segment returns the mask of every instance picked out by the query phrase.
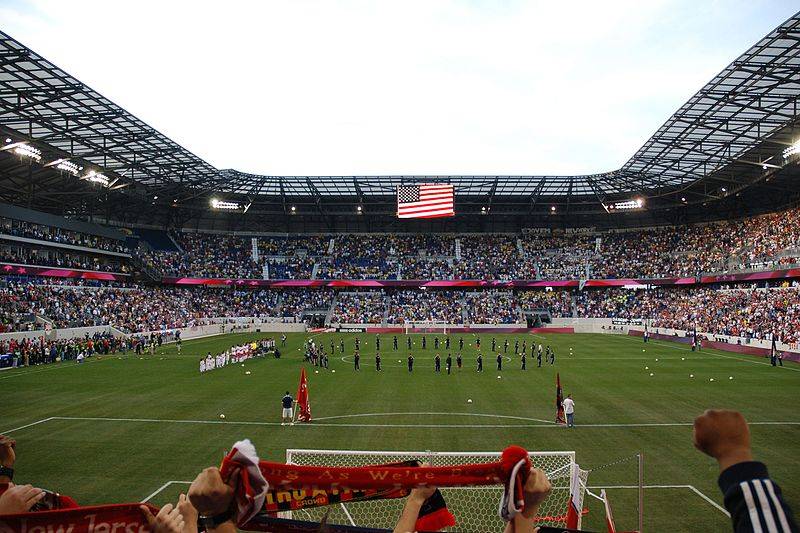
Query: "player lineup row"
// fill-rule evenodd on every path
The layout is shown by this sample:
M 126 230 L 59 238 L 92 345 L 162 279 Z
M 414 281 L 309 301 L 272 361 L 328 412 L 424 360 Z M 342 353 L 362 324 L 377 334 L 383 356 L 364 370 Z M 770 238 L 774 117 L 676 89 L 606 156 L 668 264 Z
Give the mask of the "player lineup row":
M 328 368 L 329 364 L 329 355 L 325 351 L 322 344 L 317 344 L 312 338 L 305 342 L 305 351 L 304 360 L 317 367 Z M 555 350 L 548 345 L 544 347 L 540 343 L 537 350 L 532 344 L 530 352 L 532 358 L 536 353 L 537 367 L 541 368 L 543 360 L 551 365 L 555 364 Z M 504 359 L 510 360 L 506 354 L 510 345 L 507 338 L 503 345 L 503 353 L 498 352 L 496 340 L 492 338 L 492 351 L 497 352 L 495 358 L 497 370 L 502 371 Z M 520 344 L 516 339 L 514 349 L 514 353 L 520 357 L 521 370 L 527 370 L 528 343 L 523 340 L 521 353 Z M 354 351 L 352 357 L 354 370 L 361 370 L 360 339 L 356 338 L 354 342 Z M 377 336 L 375 346 L 375 371 L 382 371 L 381 342 Z M 451 373 L 454 361 L 452 354 L 448 352 L 444 362 L 447 374 Z M 436 352 L 434 359 L 434 372 L 440 372 L 442 368 L 442 356 Z M 406 360 L 408 371 L 413 373 L 415 358 L 413 354 L 409 353 Z M 476 370 L 482 373 L 484 360 L 482 354 L 478 353 L 476 360 Z M 455 357 L 455 364 L 457 369 L 461 369 L 463 365 L 463 357 L 460 350 Z M 342 338 L 339 342 L 339 350 L 342 355 L 346 352 L 345 342 Z M 336 354 L 336 343 L 331 339 L 330 344 L 330 354 Z M 394 351 L 398 350 L 398 340 L 395 335 L 392 342 Z M 450 349 L 450 340 L 448 337 L 442 346 L 446 350 Z M 438 349 L 440 343 L 437 336 L 434 340 L 434 349 Z M 459 338 L 459 349 L 463 351 L 464 343 L 463 338 Z M 412 350 L 412 342 L 410 336 L 407 341 L 407 346 Z M 480 340 L 476 339 L 476 349 L 480 350 Z M 422 345 L 425 350 L 427 342 L 423 336 Z M 402 359 L 397 361 L 402 364 Z
M 434 350 L 449 350 L 456 349 L 449 336 L 441 340 L 437 335 L 432 342 Z M 500 346 L 506 355 L 511 346 L 509 339 L 505 339 L 501 346 L 493 336 L 491 340 L 491 352 L 497 352 Z M 521 345 L 519 339 L 515 339 L 513 349 L 515 354 L 526 354 L 528 350 L 527 340 L 523 339 Z M 324 343 L 317 343 L 312 338 L 305 341 L 306 352 L 312 347 L 324 351 Z M 546 348 L 540 343 L 538 347 L 533 341 L 530 346 L 531 356 L 536 351 L 542 353 Z M 374 344 L 376 352 L 380 352 L 382 348 L 382 341 L 380 336 L 376 334 Z M 410 335 L 406 335 L 406 347 L 409 351 L 414 348 L 415 344 Z M 339 352 L 344 354 L 347 349 L 345 339 L 341 338 L 338 344 Z M 357 352 L 361 350 L 361 341 L 359 337 L 355 337 L 352 348 Z M 330 354 L 336 354 L 337 344 L 332 338 L 329 343 Z M 399 346 L 398 336 L 394 335 L 392 341 L 393 351 L 399 351 Z M 421 349 L 428 349 L 427 337 L 423 335 L 420 341 Z M 463 351 L 465 344 L 463 336 L 458 338 L 458 351 Z M 474 345 L 477 351 L 481 351 L 481 342 L 480 337 L 476 337 Z M 281 339 L 282 347 L 286 345 L 286 335 L 282 335 Z M 555 350 L 547 344 L 546 349 L 548 354 Z M 470 349 L 473 344 L 469 344 Z

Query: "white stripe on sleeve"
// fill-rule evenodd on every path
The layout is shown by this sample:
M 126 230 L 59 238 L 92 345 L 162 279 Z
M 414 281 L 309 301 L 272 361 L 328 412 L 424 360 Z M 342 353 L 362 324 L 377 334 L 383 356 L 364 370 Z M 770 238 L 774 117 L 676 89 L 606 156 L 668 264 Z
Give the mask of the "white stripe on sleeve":
M 763 487 L 762 480 L 756 478 L 752 483 L 755 489 L 756 494 L 757 494 L 764 518 L 765 524 L 769 533 L 778 533 L 777 525 L 776 525 L 773 513 Z
M 749 485 L 747 481 L 742 481 L 740 485 L 747 506 L 752 528 L 754 533 L 763 533 L 760 520 L 754 499 Z
M 777 496 L 772 481 L 766 478 L 763 482 L 775 507 L 783 532 L 788 533 L 791 531 L 789 524 L 782 505 L 779 498 Z

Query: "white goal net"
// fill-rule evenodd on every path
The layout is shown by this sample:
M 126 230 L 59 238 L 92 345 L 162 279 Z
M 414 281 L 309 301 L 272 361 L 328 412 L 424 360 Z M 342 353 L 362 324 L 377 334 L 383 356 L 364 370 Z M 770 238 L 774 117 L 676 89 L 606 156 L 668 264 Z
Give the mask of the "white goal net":
M 346 467 L 363 466 L 414 460 L 433 466 L 451 466 L 465 464 L 478 464 L 499 461 L 500 452 L 459 452 L 367 451 L 291 449 L 286 453 L 286 464 Z M 498 515 L 498 508 L 503 489 L 499 486 L 447 488 L 440 489 L 449 508 L 456 517 L 456 530 L 460 532 L 499 532 L 503 530 L 504 524 Z M 403 499 L 351 502 L 334 506 L 299 510 L 286 515 L 295 519 L 317 521 L 329 510 L 328 523 L 378 528 L 393 529 L 405 502 L 404 498 Z M 533 465 L 547 473 L 554 489 L 539 511 L 540 525 L 564 525 L 562 519 L 566 512 L 570 494 L 570 483 L 574 469 L 578 468 L 573 451 L 560 452 L 535 452 L 530 454 Z M 588 473 L 579 470 L 581 502 L 583 498 Z

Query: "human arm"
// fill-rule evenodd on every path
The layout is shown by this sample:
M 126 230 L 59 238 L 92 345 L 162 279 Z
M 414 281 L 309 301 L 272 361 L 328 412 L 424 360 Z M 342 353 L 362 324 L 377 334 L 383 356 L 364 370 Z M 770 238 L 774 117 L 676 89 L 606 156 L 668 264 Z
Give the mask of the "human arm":
M 734 532 L 771 531 L 799 531 L 791 510 L 784 500 L 779 486 L 770 479 L 765 464 L 753 460 L 750 442 L 750 433 L 745 419 L 739 412 L 725 410 L 708 410 L 695 419 L 693 436 L 695 448 L 717 460 L 720 470 L 718 483 L 723 494 L 725 507 L 731 513 Z
M 37 503 L 44 497 L 45 493 L 42 489 L 36 488 L 30 485 L 15 485 L 12 483 L 7 490 L 0 495 L 0 516 L 5 515 L 24 513 L 28 512 Z
M 16 446 L 16 441 L 8 436 L 0 435 L 0 466 L 13 470 L 16 458 L 15 448 Z M 9 475 L 0 475 L 0 483 L 9 483 L 12 481 L 13 473 Z
M 416 523 L 418 519 L 420 510 L 427 499 L 431 497 L 437 489 L 434 487 L 425 487 L 423 488 L 416 488 L 412 490 L 406 501 L 406 503 L 399 519 L 394 529 L 394 533 L 413 533 L 416 529 Z
M 545 472 L 540 469 L 532 468 L 531 469 L 523 489 L 524 508 L 522 512 L 515 515 L 514 519 L 506 524 L 505 533 L 534 533 L 537 529 L 534 520 L 542 503 L 546 500 L 552 489 L 551 484 Z
M 211 467 L 200 472 L 189 488 L 188 497 L 190 503 L 201 517 L 217 517 L 222 516 L 229 512 L 233 503 L 234 490 L 238 477 L 238 470 L 231 474 L 227 480 L 223 480 L 219 468 Z M 235 532 L 235 515 L 234 515 L 212 527 L 206 526 L 206 532 L 211 533 L 222 533 Z

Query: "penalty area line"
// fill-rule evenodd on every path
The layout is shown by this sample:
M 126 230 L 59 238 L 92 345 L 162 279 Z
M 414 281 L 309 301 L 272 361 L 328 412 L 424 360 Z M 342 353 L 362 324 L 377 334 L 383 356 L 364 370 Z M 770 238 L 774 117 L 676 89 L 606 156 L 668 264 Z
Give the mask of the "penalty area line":
M 727 510 L 701 491 L 692 485 L 644 485 L 641 488 L 646 489 L 686 489 L 690 490 L 714 507 L 729 518 L 730 518 L 730 514 Z M 639 485 L 613 485 L 611 486 L 590 486 L 586 489 L 596 490 L 601 489 L 639 489 Z
M 144 498 L 140 503 L 146 503 L 170 486 L 174 484 L 184 484 L 188 485 L 192 483 L 188 481 L 180 481 L 172 480 L 165 483 L 153 492 Z
M 37 425 L 43 423 L 47 422 L 54 419 L 54 417 L 50 417 L 48 418 L 42 419 L 31 423 L 8 430 L 0 431 L 0 434 L 8 434 L 14 432 Z

